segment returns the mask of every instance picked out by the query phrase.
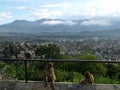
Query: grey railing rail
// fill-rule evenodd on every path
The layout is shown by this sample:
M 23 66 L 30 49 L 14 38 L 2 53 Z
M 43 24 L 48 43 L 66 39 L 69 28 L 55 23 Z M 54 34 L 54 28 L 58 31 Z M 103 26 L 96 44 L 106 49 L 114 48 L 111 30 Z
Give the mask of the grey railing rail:
M 48 62 L 79 62 L 86 63 L 84 62 L 93 63 L 120 63 L 120 60 L 86 60 L 72 59 L 19 59 L 5 58 L 0 58 L 0 61 L 5 61 L 3 60 L 10 61 L 35 61 Z
M 4 58 L 0 58 L 0 61 L 12 61 L 10 62 L 19 61 L 23 61 L 24 62 L 25 72 L 25 82 L 27 83 L 28 82 L 27 71 L 27 61 L 32 61 L 35 62 L 33 61 L 47 62 L 73 62 L 86 63 L 120 63 L 120 61 L 118 60 L 85 60 L 71 59 L 18 59 Z

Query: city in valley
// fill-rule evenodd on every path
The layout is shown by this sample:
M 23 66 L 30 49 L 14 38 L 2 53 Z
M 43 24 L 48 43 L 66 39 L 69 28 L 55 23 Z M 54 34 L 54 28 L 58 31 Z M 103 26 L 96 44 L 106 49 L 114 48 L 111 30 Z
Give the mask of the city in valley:
M 42 46 L 50 44 L 56 45 L 60 49 L 59 53 L 62 55 L 68 55 L 73 59 L 82 59 L 77 57 L 81 56 L 84 53 L 88 53 L 93 55 L 95 56 L 97 60 L 114 60 L 119 61 L 120 59 L 120 39 L 118 38 L 100 37 L 92 37 L 81 35 L 71 33 L 67 34 L 42 34 L 44 35 L 33 34 L 15 33 L 2 33 L 0 37 L 0 58 L 15 58 L 13 59 L 22 58 L 26 58 L 25 54 L 26 55 L 29 53 L 31 59 L 35 58 L 40 59 L 46 58 L 47 57 L 43 57 L 38 55 L 37 56 L 35 50 L 40 46 Z

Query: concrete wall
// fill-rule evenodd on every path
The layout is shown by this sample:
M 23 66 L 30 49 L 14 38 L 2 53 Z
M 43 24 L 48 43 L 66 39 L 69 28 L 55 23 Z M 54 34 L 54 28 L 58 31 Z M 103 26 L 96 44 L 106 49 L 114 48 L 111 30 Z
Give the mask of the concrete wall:
M 114 84 L 101 84 L 87 85 L 82 85 L 71 83 L 67 83 L 63 82 L 63 83 L 61 82 L 57 83 L 56 81 L 55 85 L 56 84 L 55 86 L 55 90 L 120 90 L 120 85 Z M 44 87 L 44 83 L 42 82 L 28 81 L 30 82 L 26 83 L 21 81 L 0 81 L 0 90 L 51 90 L 51 88 L 49 87 L 45 89 Z

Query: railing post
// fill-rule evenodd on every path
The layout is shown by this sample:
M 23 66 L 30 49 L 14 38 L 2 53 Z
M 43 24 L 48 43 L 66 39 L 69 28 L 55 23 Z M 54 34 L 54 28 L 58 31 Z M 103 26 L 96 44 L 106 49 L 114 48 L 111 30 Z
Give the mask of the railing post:
M 28 82 L 27 71 L 27 60 L 24 60 L 25 70 L 25 82 L 27 83 Z

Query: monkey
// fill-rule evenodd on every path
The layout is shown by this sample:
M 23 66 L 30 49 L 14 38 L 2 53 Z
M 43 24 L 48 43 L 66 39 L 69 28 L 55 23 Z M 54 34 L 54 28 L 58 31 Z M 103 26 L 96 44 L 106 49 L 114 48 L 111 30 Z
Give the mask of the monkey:
M 45 71 L 44 69 L 45 77 L 45 88 L 48 87 L 48 82 L 49 82 L 52 89 L 53 90 L 55 90 L 54 83 L 54 82 L 56 79 L 55 73 L 54 72 L 53 63 L 49 62 L 45 65 Z
M 86 78 L 79 83 L 80 84 L 93 84 L 94 82 L 94 78 L 93 74 L 88 71 L 86 71 L 84 75 L 85 77 Z

